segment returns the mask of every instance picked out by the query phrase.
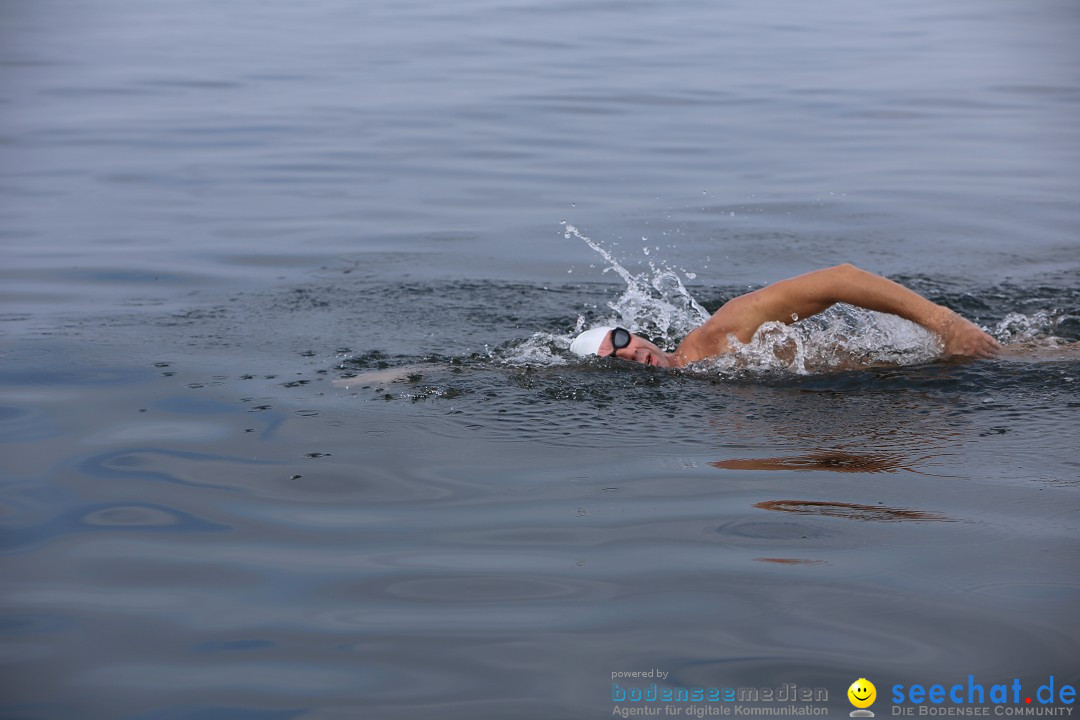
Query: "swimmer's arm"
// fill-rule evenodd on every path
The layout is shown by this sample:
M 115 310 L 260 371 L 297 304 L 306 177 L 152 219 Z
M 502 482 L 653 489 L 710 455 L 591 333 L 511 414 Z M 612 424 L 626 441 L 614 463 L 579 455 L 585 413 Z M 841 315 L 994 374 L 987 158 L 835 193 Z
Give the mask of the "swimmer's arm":
M 333 386 L 348 389 L 372 388 L 383 389 L 394 383 L 407 379 L 418 378 L 435 367 L 433 364 L 418 364 L 375 370 L 367 370 L 355 375 L 333 380 Z
M 944 355 L 990 356 L 999 349 L 998 343 L 974 325 L 953 312 L 892 281 L 848 264 L 842 264 L 781 281 L 729 301 L 701 329 L 711 335 L 732 333 L 741 342 L 749 342 L 760 325 L 771 320 L 789 324 L 821 312 L 839 301 L 867 309 L 893 314 L 916 323 L 943 338 Z M 710 325 L 716 328 L 709 333 Z

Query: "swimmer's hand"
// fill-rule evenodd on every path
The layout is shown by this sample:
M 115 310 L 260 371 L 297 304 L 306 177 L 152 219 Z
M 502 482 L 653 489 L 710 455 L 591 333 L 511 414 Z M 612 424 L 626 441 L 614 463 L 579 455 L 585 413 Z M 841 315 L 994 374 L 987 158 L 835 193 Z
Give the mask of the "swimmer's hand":
M 995 356 L 1001 350 L 1001 346 L 995 339 L 971 322 L 965 319 L 950 309 L 939 306 L 940 310 L 939 316 L 931 329 L 939 335 L 943 342 L 943 350 L 942 354 L 943 358 L 962 357 L 988 358 Z

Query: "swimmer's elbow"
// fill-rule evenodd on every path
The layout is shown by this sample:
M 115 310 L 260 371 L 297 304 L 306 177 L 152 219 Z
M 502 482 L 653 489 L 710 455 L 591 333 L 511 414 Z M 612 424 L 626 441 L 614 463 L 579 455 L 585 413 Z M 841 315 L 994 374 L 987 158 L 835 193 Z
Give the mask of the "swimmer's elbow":
M 868 282 L 867 277 L 872 275 L 851 263 L 844 262 L 828 269 L 828 282 L 822 290 L 820 299 L 825 300 L 832 304 L 838 302 L 844 302 L 847 295 L 852 287 L 861 287 Z
M 836 272 L 843 274 L 851 274 L 857 272 L 862 272 L 860 268 L 851 263 L 846 262 L 837 265 L 830 269 Z

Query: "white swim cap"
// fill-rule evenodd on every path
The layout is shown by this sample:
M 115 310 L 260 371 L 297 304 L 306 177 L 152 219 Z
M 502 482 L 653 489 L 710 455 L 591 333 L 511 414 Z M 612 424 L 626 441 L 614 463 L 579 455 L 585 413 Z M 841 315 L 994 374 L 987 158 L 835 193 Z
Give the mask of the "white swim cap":
M 588 330 L 578 335 L 570 345 L 570 351 L 580 356 L 586 356 L 596 354 L 604 340 L 615 327 L 596 327 Z

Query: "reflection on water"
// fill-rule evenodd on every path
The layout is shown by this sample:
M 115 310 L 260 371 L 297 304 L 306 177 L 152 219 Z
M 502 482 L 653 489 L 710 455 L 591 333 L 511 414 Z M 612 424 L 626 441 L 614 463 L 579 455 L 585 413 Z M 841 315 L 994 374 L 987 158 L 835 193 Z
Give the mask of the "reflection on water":
M 803 501 L 791 500 L 775 500 L 756 503 L 754 507 L 766 510 L 790 513 L 842 518 L 862 521 L 875 522 L 930 521 L 952 522 L 956 520 L 942 514 L 926 511 L 887 507 L 880 505 L 874 506 L 843 502 Z
M 874 453 L 858 454 L 834 450 L 794 456 L 750 459 L 734 459 L 709 462 L 716 468 L 739 470 L 822 470 L 838 472 L 866 472 L 873 473 L 905 471 L 915 472 L 904 455 L 883 453 Z

